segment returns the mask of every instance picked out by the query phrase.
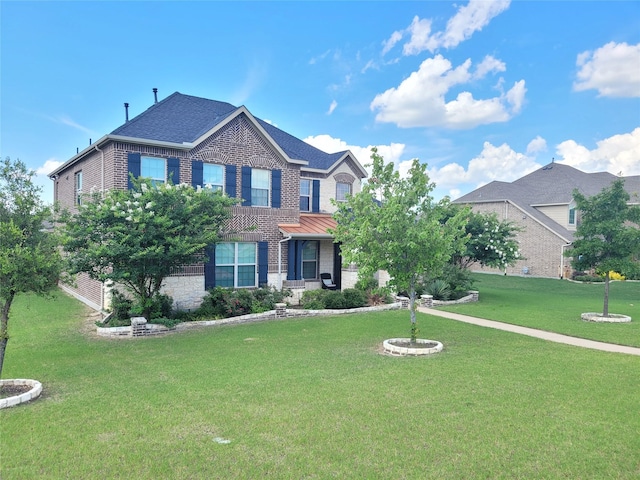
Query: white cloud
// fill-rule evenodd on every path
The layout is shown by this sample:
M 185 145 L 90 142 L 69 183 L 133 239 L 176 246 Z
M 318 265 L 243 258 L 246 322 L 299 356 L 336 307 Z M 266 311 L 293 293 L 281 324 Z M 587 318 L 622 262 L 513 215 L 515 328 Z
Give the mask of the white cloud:
M 495 146 L 489 142 L 484 142 L 482 152 L 476 157 L 470 160 L 466 169 L 457 163 L 452 163 L 439 167 L 434 167 L 427 170 L 431 179 L 441 188 L 449 190 L 449 194 L 453 199 L 460 195 L 461 185 L 469 185 L 471 190 L 495 180 L 510 182 L 519 178 L 541 167 L 533 157 L 515 151 L 506 143 L 499 146 Z
M 640 126 L 629 133 L 614 135 L 598 142 L 596 148 L 592 150 L 572 140 L 563 141 L 556 148 L 558 155 L 563 159 L 557 162 L 566 164 L 587 172 L 606 171 L 617 175 L 621 173 L 623 176 L 640 175 Z
M 438 48 L 451 48 L 470 38 L 474 33 L 483 29 L 496 16 L 508 8 L 511 0 L 470 0 L 468 4 L 460 7 L 455 15 L 449 19 L 445 30 L 431 34 L 432 21 L 415 16 L 410 26 L 406 30 L 411 34 L 411 38 L 403 47 L 403 55 L 414 55 L 426 50 L 433 52 Z M 389 50 L 392 46 L 388 48 L 386 43 L 385 49 Z M 395 42 L 399 41 L 398 37 Z
M 445 102 L 445 95 L 453 86 L 462 85 L 495 71 L 499 71 L 504 66 L 501 62 L 490 56 L 486 57 L 474 72 L 470 71 L 472 63 L 469 58 L 460 66 L 453 68 L 451 62 L 440 55 L 422 61 L 418 71 L 413 73 L 396 88 L 391 88 L 375 97 L 370 106 L 371 110 L 377 110 L 376 121 L 396 123 L 400 127 L 415 127 L 438 126 L 455 129 L 468 129 L 479 125 L 506 121 L 521 108 L 526 91 L 524 79 L 515 83 L 513 88 L 500 96 L 484 100 L 474 99 L 471 93 L 466 91 L 459 93 L 456 99 L 449 102 Z
M 336 100 L 333 100 L 331 103 L 327 112 L 327 115 L 331 115 L 336 108 L 338 104 Z
M 405 144 L 395 143 L 388 145 L 370 145 L 366 147 L 351 145 L 340 139 L 332 137 L 326 134 L 320 134 L 322 135 L 310 136 L 304 139 L 305 142 L 327 153 L 335 153 L 348 150 L 354 155 L 361 165 L 365 166 L 371 162 L 371 148 L 375 146 L 378 150 L 378 154 L 382 156 L 387 164 L 390 162 L 398 167 L 405 148 Z M 369 174 L 371 169 L 366 168 Z
M 49 158 L 51 159 L 46 160 L 44 164 L 35 169 L 36 174 L 46 176 L 57 168 L 65 162 L 63 162 L 58 160 L 54 158 Z
M 530 142 L 527 146 L 527 154 L 529 154 L 546 151 L 547 149 L 547 144 L 545 139 L 539 136 L 538 136 Z
M 382 55 L 384 55 L 390 51 L 402 38 L 403 36 L 403 32 L 401 31 L 395 31 L 388 40 L 382 42 L 383 46 Z
M 428 19 L 421 19 L 417 16 L 415 16 L 411 24 L 407 29 L 411 36 L 410 41 L 403 46 L 403 55 L 410 55 L 417 54 L 427 49 L 434 51 L 429 48 L 432 21 Z
M 572 87 L 577 91 L 596 89 L 599 96 L 622 97 L 640 97 L 640 44 L 633 45 L 611 42 L 593 51 L 585 51 L 578 55 L 576 63 L 579 68 L 577 79 Z

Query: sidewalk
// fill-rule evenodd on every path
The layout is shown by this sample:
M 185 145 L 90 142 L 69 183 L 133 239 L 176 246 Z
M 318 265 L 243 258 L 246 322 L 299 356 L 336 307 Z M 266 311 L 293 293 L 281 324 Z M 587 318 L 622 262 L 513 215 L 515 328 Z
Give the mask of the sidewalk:
M 425 314 L 437 316 L 480 326 L 497 329 L 543 339 L 549 341 L 598 350 L 617 353 L 622 353 L 640 356 L 640 348 L 635 347 L 612 344 L 569 336 L 561 334 L 539 330 L 531 328 L 494 321 L 443 311 L 431 308 L 418 307 L 418 311 Z

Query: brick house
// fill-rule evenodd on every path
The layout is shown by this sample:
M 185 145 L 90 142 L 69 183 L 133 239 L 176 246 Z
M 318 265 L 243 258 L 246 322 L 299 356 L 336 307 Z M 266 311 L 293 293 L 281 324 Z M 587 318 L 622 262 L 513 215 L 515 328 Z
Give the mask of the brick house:
M 511 183 L 507 182 L 494 181 L 475 190 L 457 199 L 453 203 L 471 205 L 475 212 L 495 212 L 500 220 L 510 221 L 523 229 L 517 236 L 523 258 L 513 266 L 507 268 L 506 274 L 567 278 L 572 274 L 569 259 L 564 256 L 564 252 L 571 246 L 577 226 L 580 222 L 580 212 L 576 210 L 572 193 L 575 188 L 587 197 L 599 193 L 619 177 L 606 172 L 586 173 L 567 165 L 551 163 Z M 630 195 L 632 202 L 640 202 L 640 176 L 621 177 L 625 180 L 625 188 Z M 503 274 L 502 270 L 478 267 L 478 271 L 499 272 Z
M 254 287 L 264 284 L 292 287 L 297 290 L 321 288 L 320 273 L 330 273 L 339 286 L 346 287 L 355 284 L 356 275 L 353 269 L 342 266 L 339 248 L 326 230 L 333 225 L 331 199 L 343 200 L 346 194 L 359 192 L 366 171 L 350 151 L 328 154 L 252 115 L 246 107 L 187 95 L 176 92 L 136 116 L 78 153 L 49 175 L 54 182 L 54 200 L 73 211 L 88 191 L 130 188 L 129 173 L 150 178 L 158 182 L 170 181 L 221 190 L 231 197 L 242 199 L 241 205 L 233 207 L 232 229 L 241 233 L 216 246 L 215 253 L 206 264 L 187 266 L 166 281 L 162 291 L 173 297 L 177 308 L 196 308 L 208 289 L 215 286 Z M 64 287 L 95 310 L 108 306 L 108 294 L 102 284 L 80 274 L 75 288 Z

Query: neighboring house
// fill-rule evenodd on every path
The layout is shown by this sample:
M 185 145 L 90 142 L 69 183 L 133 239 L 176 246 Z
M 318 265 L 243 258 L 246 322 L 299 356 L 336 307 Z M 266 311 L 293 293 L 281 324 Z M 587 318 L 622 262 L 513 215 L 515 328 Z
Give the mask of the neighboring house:
M 580 222 L 580 212 L 576 210 L 572 192 L 576 189 L 586 196 L 591 196 L 599 193 L 619 177 L 606 172 L 586 173 L 566 165 L 555 163 L 551 163 L 511 183 L 494 181 L 457 199 L 453 203 L 471 205 L 475 212 L 495 212 L 500 220 L 506 220 L 522 228 L 517 237 L 523 259 L 505 270 L 507 274 L 528 275 L 543 277 L 569 277 L 571 273 L 570 259 L 564 256 L 565 251 L 571 246 L 577 226 Z M 631 196 L 631 202 L 640 203 L 640 176 L 621 177 L 625 180 L 625 188 Z M 500 270 L 478 267 L 478 270 L 498 272 Z
M 49 175 L 54 182 L 54 200 L 73 211 L 89 191 L 131 188 L 129 174 L 150 178 L 156 182 L 184 183 L 219 190 L 242 201 L 234 210 L 230 228 L 241 233 L 218 245 L 207 264 L 187 266 L 167 280 L 163 292 L 172 296 L 178 308 L 196 308 L 207 289 L 215 286 L 236 287 L 255 287 L 265 284 L 303 289 L 320 288 L 320 273 L 330 273 L 337 284 L 344 287 L 354 285 L 356 276 L 352 269 L 342 267 L 339 249 L 326 229 L 333 227 L 331 199 L 343 200 L 345 195 L 359 192 L 366 171 L 350 151 L 328 154 L 252 115 L 246 107 L 187 95 L 176 92 L 151 107 L 78 153 Z M 93 308 L 102 309 L 108 304 L 104 286 L 81 274 L 73 293 Z

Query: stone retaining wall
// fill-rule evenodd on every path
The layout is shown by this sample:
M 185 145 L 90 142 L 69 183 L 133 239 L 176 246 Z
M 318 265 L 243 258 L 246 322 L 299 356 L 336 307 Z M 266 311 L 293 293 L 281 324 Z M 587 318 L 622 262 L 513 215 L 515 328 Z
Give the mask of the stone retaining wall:
M 285 304 L 276 304 L 276 310 L 222 319 L 187 322 L 181 323 L 170 329 L 162 325 L 147 323 L 145 317 L 138 317 L 132 318 L 132 325 L 121 327 L 97 327 L 97 335 L 107 337 L 133 337 L 148 336 L 203 327 L 249 323 L 270 320 L 277 320 L 301 317 L 330 316 L 347 314 L 395 310 L 403 308 L 401 301 L 396 303 L 384 305 L 349 309 L 319 310 L 288 309 Z

